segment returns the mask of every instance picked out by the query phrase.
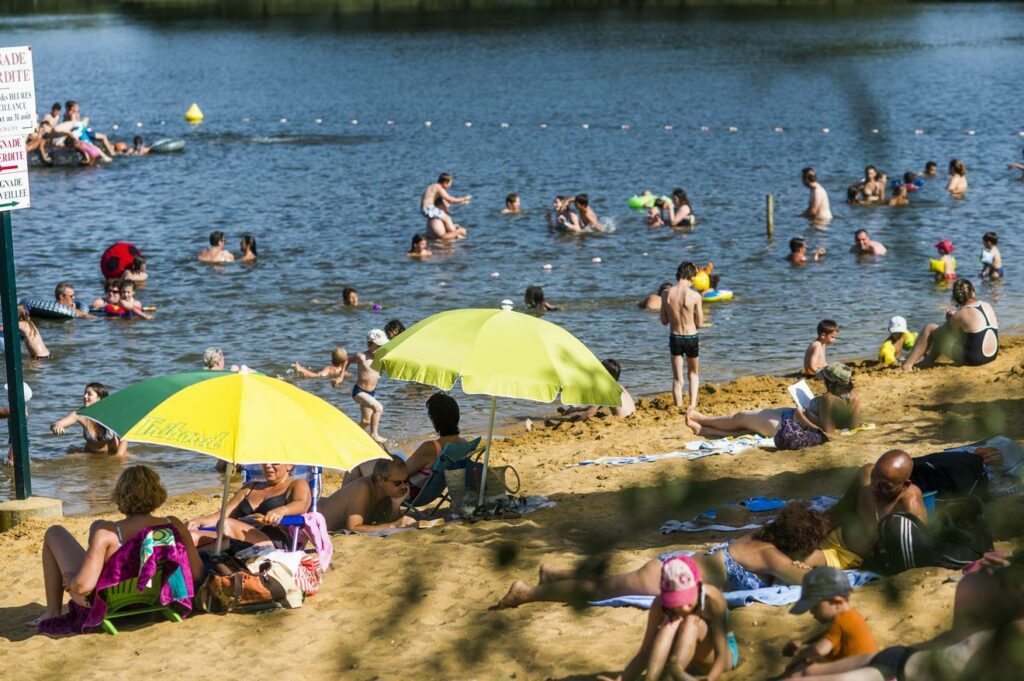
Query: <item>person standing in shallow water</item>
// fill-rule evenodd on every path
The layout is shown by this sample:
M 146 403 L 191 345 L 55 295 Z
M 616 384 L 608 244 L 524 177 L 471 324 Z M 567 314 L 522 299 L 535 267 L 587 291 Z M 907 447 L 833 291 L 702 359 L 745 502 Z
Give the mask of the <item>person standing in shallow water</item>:
M 806 166 L 802 171 L 802 182 L 810 191 L 808 206 L 802 215 L 814 222 L 821 223 L 830 221 L 833 217 L 831 212 L 828 194 L 824 187 L 818 183 L 815 168 Z
M 676 276 L 678 282 L 663 293 L 660 314 L 661 324 L 670 327 L 669 346 L 673 377 L 673 399 L 677 407 L 684 406 L 683 397 L 683 359 L 685 355 L 687 368 L 689 399 L 689 409 L 695 409 L 697 405 L 699 381 L 699 339 L 697 333 L 703 324 L 702 295 L 692 288 L 692 280 L 697 274 L 697 267 L 692 262 L 684 262 L 678 266 Z

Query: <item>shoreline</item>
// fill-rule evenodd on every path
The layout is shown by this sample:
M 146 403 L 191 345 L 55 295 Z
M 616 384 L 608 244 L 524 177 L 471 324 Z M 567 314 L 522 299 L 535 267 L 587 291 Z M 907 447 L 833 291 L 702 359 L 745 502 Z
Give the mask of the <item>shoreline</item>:
M 456 524 L 383 538 L 334 536 L 335 559 L 318 593 L 300 609 L 260 615 L 196 616 L 178 624 L 162 622 L 129 626 L 113 639 L 78 636 L 56 639 L 40 636 L 21 624 L 42 612 L 42 581 L 39 552 L 47 521 L 33 520 L 0 535 L 0 553 L 12 585 L 0 598 L 6 616 L 0 623 L 0 653 L 12 668 L 32 664 L 39 678 L 59 677 L 66 661 L 73 658 L 82 677 L 124 667 L 124 678 L 160 672 L 162 661 L 136 652 L 158 646 L 188 647 L 195 656 L 215 655 L 227 664 L 245 663 L 252 649 L 223 647 L 223 640 L 250 641 L 260 646 L 262 670 L 276 675 L 294 672 L 294 649 L 303 648 L 309 676 L 352 679 L 445 678 L 587 678 L 621 669 L 640 640 L 646 616 L 640 610 L 532 604 L 508 611 L 488 612 L 515 578 L 534 582 L 540 563 L 572 566 L 589 557 L 608 561 L 610 570 L 634 569 L 662 550 L 681 548 L 699 549 L 731 537 L 718 532 L 662 535 L 657 530 L 666 519 L 686 519 L 709 508 L 723 508 L 722 522 L 741 525 L 753 516 L 724 502 L 764 494 L 788 499 L 840 492 L 854 471 L 887 449 L 900 446 L 916 456 L 999 433 L 1024 440 L 1024 338 L 1006 337 L 999 358 L 985 368 L 942 367 L 911 373 L 859 370 L 854 378 L 864 404 L 865 420 L 877 423 L 877 429 L 834 438 L 821 447 L 795 452 L 748 451 L 690 461 L 671 459 L 623 467 L 575 465 L 584 459 L 673 451 L 693 439 L 666 395 L 638 398 L 638 414 L 626 420 L 601 418 L 548 430 L 511 432 L 491 450 L 494 465 L 513 464 L 523 478 L 524 494 L 544 494 L 559 505 L 515 519 Z M 856 590 L 852 603 L 865 617 L 880 646 L 925 640 L 949 625 L 957 572 L 925 567 Z M 731 611 L 743 663 L 726 678 L 741 681 L 780 671 L 784 662 L 777 652 L 785 640 L 817 630 L 810 618 L 790 616 L 786 609 L 757 605 Z M 787 402 L 788 377 L 752 376 L 702 388 L 701 409 L 714 414 Z M 999 550 L 1021 545 L 1018 518 L 1024 517 L 1024 498 L 1001 496 L 988 512 Z M 161 511 L 187 519 L 216 509 L 219 495 L 195 492 L 172 497 Z M 62 523 L 82 542 L 96 513 L 66 517 Z M 91 654 L 100 641 L 104 656 Z M 401 650 L 416 650 L 398 661 Z

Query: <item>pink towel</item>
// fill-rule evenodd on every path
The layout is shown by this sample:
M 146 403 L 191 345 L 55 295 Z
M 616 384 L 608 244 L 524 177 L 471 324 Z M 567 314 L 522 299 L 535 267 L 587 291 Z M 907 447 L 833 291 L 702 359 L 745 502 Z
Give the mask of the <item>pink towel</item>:
M 333 548 L 324 516 L 318 512 L 311 512 L 303 515 L 304 522 L 303 533 L 316 549 L 320 562 L 322 572 L 327 572 L 333 553 Z

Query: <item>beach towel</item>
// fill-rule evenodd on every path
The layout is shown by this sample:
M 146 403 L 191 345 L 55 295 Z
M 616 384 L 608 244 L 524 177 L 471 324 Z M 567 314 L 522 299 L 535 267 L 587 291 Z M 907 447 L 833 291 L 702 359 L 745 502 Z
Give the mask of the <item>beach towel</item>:
M 319 560 L 321 572 L 326 572 L 329 567 L 333 552 L 333 548 L 324 516 L 317 512 L 303 514 L 304 523 L 302 530 L 305 538 L 313 544 Z
M 652 454 L 636 456 L 610 457 L 602 457 L 577 463 L 576 466 L 597 465 L 611 465 L 618 466 L 652 462 L 666 459 L 677 458 L 691 460 L 719 454 L 727 454 L 734 455 L 755 447 L 767 449 L 774 449 L 775 444 L 773 438 L 752 435 L 746 436 L 721 438 L 716 440 L 700 440 L 692 441 L 683 446 L 685 451 L 675 451 L 662 454 Z
M 662 534 L 667 534 L 677 532 L 703 532 L 707 531 L 730 532 L 736 532 L 757 529 L 774 518 L 765 516 L 762 522 L 748 524 L 741 526 L 735 526 L 713 523 L 717 516 L 717 509 L 711 509 L 695 516 L 688 520 L 670 520 L 665 522 L 658 531 Z M 760 496 L 738 502 L 727 502 L 731 504 L 740 504 L 755 512 L 773 510 L 783 507 L 787 502 L 779 499 Z M 822 513 L 838 503 L 839 498 L 828 496 L 818 496 L 809 499 L 812 509 Z
M 558 504 L 542 495 L 532 495 L 515 497 L 508 495 L 504 497 L 497 497 L 486 502 L 491 505 L 491 510 L 497 511 L 501 514 L 510 514 L 523 515 L 544 508 L 552 508 Z M 419 530 L 417 526 L 397 528 L 388 528 L 362 533 L 355 533 L 342 530 L 331 533 L 337 535 L 352 535 L 361 534 L 365 536 L 384 537 L 403 532 Z M 461 522 L 463 518 L 445 517 L 446 524 Z M 485 515 L 476 517 L 471 519 L 485 520 L 489 517 Z
M 776 585 L 759 589 L 722 592 L 729 608 L 743 607 L 756 603 L 778 606 L 789 605 L 799 600 L 802 587 L 798 585 Z M 587 604 L 596 607 L 630 607 L 649 609 L 654 600 L 654 596 L 638 595 L 629 595 L 600 601 L 591 601 Z M 847 570 L 846 573 L 853 587 L 858 588 L 869 582 L 881 578 L 877 573 L 861 570 Z
M 143 529 L 123 543 L 104 565 L 92 596 L 90 608 L 84 608 L 73 602 L 69 603 L 69 611 L 64 615 L 44 620 L 38 624 L 38 630 L 42 633 L 58 635 L 84 632 L 101 624 L 106 615 L 107 603 L 94 595 L 99 591 L 134 578 L 138 578 L 138 590 L 143 591 L 151 582 L 158 568 L 163 565 L 163 584 L 160 591 L 160 604 L 177 603 L 185 614 L 191 611 L 194 591 L 190 565 L 184 543 L 172 525 L 166 525 Z

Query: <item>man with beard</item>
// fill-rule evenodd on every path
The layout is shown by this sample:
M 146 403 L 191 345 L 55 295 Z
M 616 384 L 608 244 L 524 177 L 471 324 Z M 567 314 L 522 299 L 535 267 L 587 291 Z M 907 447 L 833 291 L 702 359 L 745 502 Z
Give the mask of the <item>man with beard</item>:
M 868 464 L 863 467 L 846 493 L 829 514 L 833 529 L 820 546 L 828 566 L 844 569 L 852 569 L 860 566 L 865 558 L 873 553 L 878 540 L 878 522 L 891 514 L 902 512 L 911 513 L 924 523 L 927 515 L 920 489 L 909 480 L 914 467 L 912 457 L 904 450 L 890 450 L 882 455 L 874 465 Z

